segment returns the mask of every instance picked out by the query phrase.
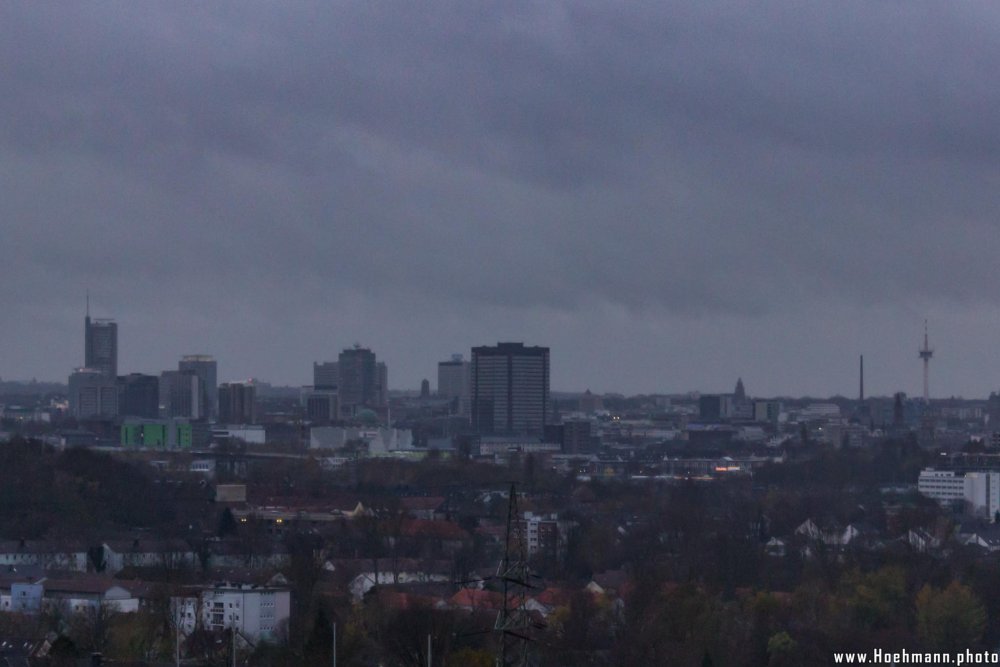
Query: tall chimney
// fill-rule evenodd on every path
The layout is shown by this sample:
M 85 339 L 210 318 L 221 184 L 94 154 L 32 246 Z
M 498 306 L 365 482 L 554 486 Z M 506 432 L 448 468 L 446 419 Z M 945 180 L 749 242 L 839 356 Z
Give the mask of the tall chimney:
M 862 354 L 860 357 L 860 377 L 859 400 L 862 404 L 865 400 L 864 395 L 864 359 Z

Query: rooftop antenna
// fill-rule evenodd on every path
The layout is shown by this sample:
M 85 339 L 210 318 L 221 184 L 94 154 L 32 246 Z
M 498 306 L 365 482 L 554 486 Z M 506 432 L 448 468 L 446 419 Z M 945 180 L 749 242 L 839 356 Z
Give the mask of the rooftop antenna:
M 86 292 L 86 317 L 88 318 L 90 317 L 89 308 L 90 301 L 89 300 L 89 289 L 87 289 Z
M 918 352 L 919 358 L 923 360 L 923 399 L 925 404 L 929 403 L 929 362 L 933 355 L 933 349 L 929 348 L 927 325 L 927 321 L 925 318 L 925 327 L 923 347 Z

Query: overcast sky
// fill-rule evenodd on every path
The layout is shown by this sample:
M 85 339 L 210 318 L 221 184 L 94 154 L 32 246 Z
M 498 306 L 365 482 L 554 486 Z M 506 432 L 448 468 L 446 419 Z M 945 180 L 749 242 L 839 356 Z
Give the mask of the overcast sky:
M 261 2 L 2 3 L 0 15 L 0 378 L 62 380 L 83 361 L 84 290 L 91 292 L 92 314 L 119 321 L 120 372 L 160 372 L 186 353 L 215 354 L 221 380 L 256 377 L 282 384 L 311 383 L 311 364 L 359 341 L 388 363 L 391 388 L 416 388 L 449 354 L 504 339 L 551 346 L 554 389 L 635 392 L 724 391 L 741 375 L 751 395 L 856 395 L 858 354 L 865 354 L 868 393 L 920 392 L 922 321 L 931 321 L 931 394 L 981 397 L 1000 387 L 1000 5 L 996 1 L 678 2 Z

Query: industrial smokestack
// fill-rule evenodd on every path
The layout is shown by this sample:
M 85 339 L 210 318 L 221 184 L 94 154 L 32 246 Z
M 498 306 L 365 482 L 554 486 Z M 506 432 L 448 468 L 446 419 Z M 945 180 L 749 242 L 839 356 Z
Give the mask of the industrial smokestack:
M 860 377 L 859 394 L 859 402 L 863 403 L 865 399 L 864 390 L 864 358 L 862 354 L 860 357 Z

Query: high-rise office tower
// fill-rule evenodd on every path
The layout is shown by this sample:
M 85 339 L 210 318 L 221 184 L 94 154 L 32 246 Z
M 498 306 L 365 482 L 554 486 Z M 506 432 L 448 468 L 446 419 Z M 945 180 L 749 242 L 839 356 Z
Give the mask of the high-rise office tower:
M 308 387 L 303 390 L 301 397 L 301 403 L 304 409 L 307 420 L 315 425 L 327 424 L 338 420 L 338 396 L 336 391 Z
M 481 434 L 512 435 L 542 435 L 547 419 L 549 395 L 549 347 L 527 347 L 520 343 L 498 343 L 498 346 L 484 346 L 472 348 L 472 418 L 474 430 Z
M 439 396 L 452 400 L 454 408 L 453 413 L 464 415 L 469 415 L 471 399 L 471 363 L 464 360 L 462 354 L 454 354 L 450 360 L 438 362 L 438 378 L 437 391 Z
M 178 370 L 182 372 L 193 372 L 200 380 L 201 390 L 200 399 L 201 403 L 199 411 L 200 415 L 205 418 L 215 417 L 217 413 L 217 363 L 212 356 L 199 354 L 195 355 L 186 355 L 182 357 L 178 365 Z
M 341 352 L 338 358 L 338 381 L 337 386 L 339 409 L 342 417 L 351 417 L 361 408 L 381 408 L 386 404 L 387 394 L 387 370 L 385 364 L 376 362 L 376 355 L 369 349 L 356 346 Z
M 219 421 L 223 424 L 255 424 L 256 418 L 255 386 L 251 383 L 234 382 L 219 384 L 218 391 Z
M 205 417 L 202 411 L 204 405 L 200 377 L 193 371 L 162 371 L 159 380 L 159 412 L 161 418 L 177 418 L 200 419 Z
M 590 421 L 585 419 L 577 419 L 563 421 L 563 436 L 562 441 L 563 453 L 572 454 L 584 454 L 593 452 L 594 438 L 592 434 L 592 425 Z
M 78 419 L 91 419 L 112 418 L 118 416 L 118 389 L 115 378 L 107 376 L 102 370 L 90 368 L 78 368 L 69 377 L 68 385 L 70 413 Z
M 117 324 L 111 319 L 91 319 L 89 311 L 89 297 L 85 319 L 85 367 L 97 370 L 111 378 L 117 378 Z
M 313 362 L 313 388 L 317 390 L 326 391 L 334 391 L 338 388 L 339 377 L 338 362 Z
M 118 377 L 118 399 L 119 415 L 126 417 L 137 417 L 149 419 L 156 419 L 159 414 L 159 378 L 155 376 L 136 373 Z

